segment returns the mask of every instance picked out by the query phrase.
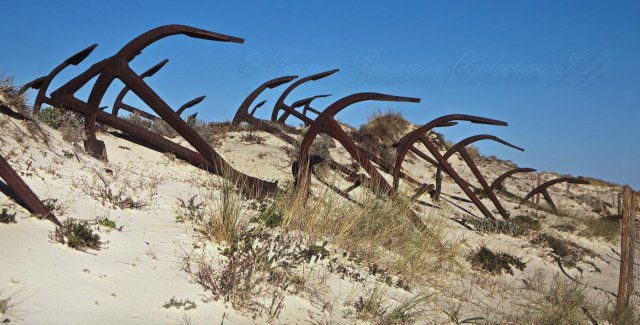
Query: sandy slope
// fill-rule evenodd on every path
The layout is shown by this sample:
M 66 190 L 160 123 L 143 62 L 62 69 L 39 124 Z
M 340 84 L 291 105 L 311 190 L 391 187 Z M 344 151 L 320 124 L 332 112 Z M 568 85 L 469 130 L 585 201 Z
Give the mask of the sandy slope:
M 107 147 L 109 164 L 94 160 L 77 147 L 64 141 L 56 130 L 41 126 L 48 142 L 33 137 L 25 122 L 0 114 L 4 132 L 0 151 L 42 199 L 53 198 L 66 210 L 60 218 L 94 219 L 108 217 L 122 227 L 122 231 L 97 229 L 101 237 L 106 243 L 101 251 L 81 252 L 50 241 L 48 237 L 55 227 L 52 223 L 34 218 L 10 198 L 0 193 L 1 205 L 16 213 L 17 224 L 0 224 L 0 297 L 17 292 L 13 301 L 18 302 L 5 317 L 18 324 L 174 324 L 178 323 L 209 324 L 226 324 L 263 323 L 265 318 L 254 319 L 219 301 L 210 301 L 209 296 L 181 267 L 181 259 L 195 247 L 216 251 L 215 245 L 201 243 L 188 224 L 175 223 L 177 198 L 185 200 L 195 195 L 215 195 L 218 178 L 168 156 L 108 134 L 99 134 Z M 446 295 L 439 298 L 443 304 L 482 299 L 483 304 L 465 304 L 460 312 L 467 316 L 484 315 L 483 305 L 508 309 L 509 295 L 520 290 L 522 281 L 541 269 L 548 278 L 560 271 L 547 250 L 533 245 L 529 239 L 473 232 L 452 221 L 448 223 L 450 238 L 466 241 L 465 252 L 470 252 L 481 244 L 520 256 L 528 263 L 525 271 L 499 277 L 488 276 L 474 271 L 465 275 L 452 277 L 437 288 L 421 288 Z M 324 261 L 300 271 L 311 287 L 317 282 L 317 290 L 288 296 L 277 323 L 354 323 L 352 302 L 366 287 L 370 290 L 374 281 L 365 274 L 362 282 L 328 273 Z M 290 160 L 281 148 L 287 144 L 265 133 L 266 145 L 241 144 L 238 134 L 231 133 L 217 150 L 236 168 L 249 174 L 283 183 L 290 182 Z M 545 217 L 544 228 L 594 251 L 600 257 L 587 259 L 601 271 L 584 262 L 581 281 L 615 293 L 617 284 L 616 245 L 552 229 L 552 225 L 563 222 L 559 217 L 505 200 L 505 207 L 514 214 L 535 213 Z M 103 179 L 115 190 L 121 190 L 146 205 L 139 209 L 118 209 L 102 202 L 97 194 L 104 188 Z M 452 196 L 464 197 L 464 193 L 451 181 L 446 181 L 443 190 L 449 202 L 442 207 L 452 219 L 462 216 L 462 207 L 480 217 L 479 211 L 470 203 L 453 199 Z M 558 205 L 583 217 L 596 215 L 586 204 L 570 199 L 563 186 L 551 191 Z M 535 176 L 520 175 L 507 181 L 508 190 L 522 197 L 535 183 Z M 417 160 L 405 170 L 425 182 L 429 182 L 434 169 Z M 198 307 L 187 311 L 161 307 L 173 297 L 194 301 Z M 509 167 L 506 163 L 494 162 L 481 166 L 490 181 Z M 397 288 L 391 288 L 384 293 L 390 300 L 401 301 L 413 294 Z M 423 322 L 447 323 L 447 315 L 435 308 Z M 572 186 L 570 190 L 573 195 L 594 193 L 594 186 Z M 458 157 L 451 157 L 453 164 L 466 175 L 471 175 Z M 331 151 L 337 160 L 349 161 L 343 149 L 337 148 Z M 590 295 L 602 299 L 608 296 L 597 290 L 588 290 Z M 609 188 L 597 188 L 604 195 L 611 195 Z M 571 276 L 579 276 L 577 269 L 569 269 Z M 461 258 L 460 263 L 468 269 L 468 263 Z M 493 210 L 491 202 L 485 198 L 486 205 Z

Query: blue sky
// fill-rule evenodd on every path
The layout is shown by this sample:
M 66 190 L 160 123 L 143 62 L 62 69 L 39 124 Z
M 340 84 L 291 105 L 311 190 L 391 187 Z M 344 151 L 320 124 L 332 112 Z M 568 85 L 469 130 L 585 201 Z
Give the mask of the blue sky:
M 447 137 L 454 140 L 479 133 L 492 133 L 528 150 L 523 153 L 491 143 L 480 143 L 481 153 L 512 160 L 521 166 L 606 179 L 640 188 L 640 20 L 640 2 L 548 1 L 529 2 L 519 1 L 490 2 L 470 1 L 427 2 L 413 1 L 296 1 L 227 3 L 206 1 L 184 4 L 174 1 L 116 1 L 102 2 L 86 1 L 11 1 L 4 4 L 2 48 L 0 52 L 0 70 L 15 77 L 17 83 L 23 83 L 45 74 L 70 55 L 94 43 L 100 45 L 80 66 L 67 69 L 52 83 L 52 90 L 99 60 L 111 55 L 132 38 L 154 27 L 167 24 L 183 24 L 244 38 L 246 44 L 218 43 L 178 36 L 164 39 L 148 48 L 130 64 L 139 73 L 167 57 L 171 61 L 148 82 L 170 105 L 177 107 L 196 96 L 207 95 L 207 99 L 193 109 L 204 121 L 228 121 L 245 96 L 265 80 L 288 74 L 306 75 L 339 67 L 340 72 L 324 80 L 307 84 L 291 94 L 291 101 L 314 95 L 330 93 L 334 96 L 316 101 L 316 108 L 322 108 L 339 98 L 357 92 L 369 91 L 423 98 L 421 104 L 362 103 L 342 112 L 338 117 L 349 124 L 360 125 L 376 109 L 401 111 L 410 121 L 420 124 L 444 114 L 467 113 L 509 121 L 510 127 L 484 127 L 465 124 L 442 130 Z M 102 105 L 110 105 L 121 86 L 114 82 Z M 273 104 L 283 87 L 264 94 L 264 99 Z M 126 102 L 143 107 L 134 96 L 128 96 Z M 84 99 L 88 92 L 85 88 L 78 96 Z M 270 114 L 263 108 L 261 117 Z

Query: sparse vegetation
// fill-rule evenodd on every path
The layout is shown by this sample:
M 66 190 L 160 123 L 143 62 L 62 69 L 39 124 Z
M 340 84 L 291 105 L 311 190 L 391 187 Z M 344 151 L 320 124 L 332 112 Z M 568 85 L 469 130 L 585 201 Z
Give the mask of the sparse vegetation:
M 516 257 L 507 253 L 502 252 L 498 253 L 494 252 L 485 246 L 483 244 L 476 252 L 469 256 L 468 260 L 475 269 L 483 270 L 493 275 L 499 275 L 504 272 L 513 275 L 513 268 L 523 271 L 526 266 L 526 264 Z
M 531 244 L 549 247 L 552 251 L 552 253 L 564 266 L 581 270 L 577 265 L 578 262 L 583 261 L 584 257 L 587 256 L 594 258 L 598 256 L 596 253 L 573 242 L 547 234 L 540 234 L 531 241 Z
M 504 220 L 498 219 L 494 220 L 483 218 L 469 218 L 464 221 L 473 226 L 473 228 L 482 233 L 500 233 L 515 237 L 518 237 L 526 235 L 532 232 L 539 231 L 541 227 L 539 220 L 523 215 L 519 215 L 508 220 Z
M 194 302 L 188 299 L 177 299 L 173 296 L 169 301 L 165 303 L 162 307 L 166 309 L 173 308 L 182 309 L 186 311 L 186 310 L 195 309 L 197 306 Z
M 590 238 L 597 237 L 601 238 L 610 243 L 614 243 L 620 234 L 620 227 L 619 220 L 615 219 L 597 218 L 587 218 L 583 221 L 586 228 L 578 233 L 578 235 L 588 237 Z
M 98 223 L 99 225 L 107 228 L 116 229 L 117 227 L 115 221 L 109 219 L 109 218 L 105 218 L 98 221 Z
M 361 257 L 365 262 L 378 264 L 382 268 L 407 280 L 431 277 L 429 271 L 454 266 L 453 260 L 457 253 L 458 243 L 445 241 L 443 237 L 444 231 L 444 220 L 437 215 L 432 215 L 429 219 L 425 219 L 426 227 L 419 229 L 411 222 L 412 204 L 409 198 L 403 195 L 383 199 L 372 194 L 364 193 L 360 200 L 363 204 L 358 206 L 344 200 L 326 188 L 316 196 L 303 205 L 298 192 L 291 191 L 274 201 L 272 210 L 282 214 L 284 218 L 282 227 L 290 231 L 301 231 L 305 241 L 311 245 L 319 241 L 328 241 L 334 245 Z
M 266 138 L 258 135 L 254 130 L 250 130 L 247 132 L 242 134 L 239 139 L 242 142 L 249 144 L 263 144 L 266 140 Z
M 60 131 L 64 140 L 73 143 L 79 143 L 85 139 L 84 128 L 81 118 L 69 111 L 60 108 L 48 107 L 44 107 L 37 113 L 36 117 L 37 119 L 55 129 Z
M 580 324 L 586 324 L 590 322 L 588 311 L 593 309 L 585 293 L 585 287 L 575 282 L 570 282 L 559 275 L 554 276 L 550 283 L 545 283 L 541 274 L 540 274 L 527 282 L 528 288 L 539 294 L 539 295 L 529 301 L 527 305 L 523 306 L 527 311 L 519 317 L 520 321 L 533 324 L 557 324 L 561 325 Z M 518 319 L 514 319 L 515 322 L 518 323 Z
M 0 323 L 9 323 L 12 321 L 9 317 L 12 310 L 20 302 L 16 302 L 15 299 L 19 292 L 15 292 L 7 296 L 4 296 L 2 291 L 0 291 Z
M 210 261 L 203 255 L 197 258 L 193 265 L 190 257 L 186 262 L 185 269 L 194 276 L 195 280 L 217 300 L 221 299 L 226 302 L 230 302 L 234 308 L 248 312 L 256 316 L 266 314 L 270 320 L 277 318 L 284 305 L 284 298 L 286 294 L 296 291 L 298 286 L 304 283 L 304 280 L 294 275 L 288 267 L 289 263 L 284 262 L 291 245 L 280 236 L 272 237 L 260 233 L 250 232 L 244 232 L 233 241 L 223 253 L 228 258 L 225 262 L 215 261 Z
M 273 209 L 272 207 L 263 204 L 258 207 L 259 215 L 251 219 L 252 222 L 257 223 L 263 226 L 268 228 L 272 228 L 278 226 L 282 224 L 284 218 L 282 213 Z
M 395 150 L 392 146 L 407 132 L 411 125 L 400 113 L 391 111 L 386 112 L 378 111 L 368 118 L 366 123 L 360 126 L 353 136 L 354 140 L 365 149 L 375 154 L 384 160 L 389 162 L 393 161 L 395 154 Z
M 100 236 L 93 232 L 88 221 L 73 219 L 69 218 L 62 223 L 62 227 L 57 227 L 50 235 L 50 237 L 53 241 L 61 243 L 78 250 L 83 250 L 90 249 L 99 250 L 101 247 Z
M 376 285 L 373 289 L 371 293 L 365 296 L 361 296 L 355 301 L 354 305 L 356 312 L 356 318 L 366 321 L 371 321 L 382 318 L 385 312 L 385 308 L 383 305 L 383 301 L 385 297 L 385 293 L 380 285 L 377 282 Z
M 12 107 L 19 110 L 18 112 L 24 115 L 28 115 L 28 109 L 26 106 L 26 102 L 27 98 L 24 94 L 20 95 L 18 93 L 19 88 L 14 85 L 14 80 L 13 76 L 9 76 L 4 74 L 5 73 L 0 73 L 0 94 L 2 95 L 3 101 L 7 106 Z
M 7 208 L 2 208 L 2 212 L 0 214 L 0 223 L 6 223 L 4 224 L 12 223 L 16 223 L 16 221 L 15 217 L 16 213 L 9 213 Z
M 111 204 L 113 207 L 123 209 L 138 209 L 144 207 L 146 204 L 135 200 L 134 198 L 121 191 L 114 191 L 110 188 L 105 187 L 104 190 L 99 192 L 98 195 L 99 199 L 104 203 Z
M 195 194 L 186 201 L 178 198 L 178 208 L 176 218 L 176 222 L 195 221 L 202 220 L 203 216 L 203 209 L 204 203 L 202 202 L 196 203 L 197 196 Z

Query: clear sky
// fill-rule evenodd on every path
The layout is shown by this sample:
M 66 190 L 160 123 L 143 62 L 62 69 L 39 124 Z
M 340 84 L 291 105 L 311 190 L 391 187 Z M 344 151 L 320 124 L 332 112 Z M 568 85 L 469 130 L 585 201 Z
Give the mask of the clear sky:
M 230 2 L 204 1 L 186 4 L 176 1 L 6 1 L 2 3 L 4 29 L 0 54 L 0 70 L 15 76 L 16 83 L 23 83 L 45 74 L 70 55 L 94 43 L 100 45 L 80 66 L 67 69 L 52 84 L 52 90 L 99 60 L 112 55 L 129 40 L 150 29 L 164 24 L 183 24 L 244 38 L 245 44 L 219 43 L 177 36 L 164 39 L 148 48 L 130 64 L 139 73 L 165 58 L 171 59 L 163 70 L 147 81 L 173 108 L 202 94 L 208 98 L 193 109 L 206 121 L 228 121 L 246 95 L 264 81 L 287 74 L 306 75 L 335 68 L 342 71 L 322 81 L 309 83 L 291 94 L 291 101 L 322 93 L 334 96 L 315 102 L 317 108 L 322 108 L 339 98 L 357 92 L 369 91 L 423 98 L 421 104 L 362 103 L 342 112 L 338 117 L 349 124 L 358 126 L 376 109 L 401 111 L 412 123 L 421 124 L 443 114 L 464 113 L 506 120 L 510 127 L 484 127 L 465 124 L 441 130 L 447 137 L 454 140 L 479 133 L 492 133 L 526 149 L 524 153 L 490 143 L 480 143 L 481 153 L 511 160 L 524 167 L 601 178 L 640 187 L 640 1 L 444 1 L 440 2 L 404 1 L 279 1 Z M 110 106 L 121 85 L 114 82 L 103 104 Z M 283 87 L 268 92 L 264 96 L 272 106 Z M 268 103 L 258 116 L 266 117 L 272 107 Z M 131 94 L 125 102 L 144 106 Z M 78 96 L 86 100 L 85 88 Z

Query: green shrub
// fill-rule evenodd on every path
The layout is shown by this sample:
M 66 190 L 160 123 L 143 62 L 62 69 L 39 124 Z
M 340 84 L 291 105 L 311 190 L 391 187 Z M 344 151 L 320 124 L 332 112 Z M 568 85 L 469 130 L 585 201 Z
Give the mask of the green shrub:
M 15 217 L 16 213 L 10 214 L 6 208 L 2 208 L 2 212 L 0 214 L 0 223 L 7 223 L 5 224 L 12 223 L 16 223 Z
M 181 299 L 179 300 L 174 297 L 172 297 L 169 302 L 165 303 L 162 307 L 166 309 L 170 308 L 174 308 L 188 310 L 196 308 L 197 306 L 194 302 L 188 299 L 183 300 Z
M 282 213 L 278 212 L 273 209 L 268 209 L 261 212 L 258 216 L 251 219 L 251 221 L 265 226 L 265 227 L 270 228 L 276 227 L 282 224 L 284 218 Z
M 117 227 L 115 222 L 107 218 L 104 219 L 100 220 L 99 219 L 98 224 L 101 226 L 113 229 L 116 229 Z
M 62 227 L 57 227 L 55 231 L 50 234 L 50 238 L 55 241 L 66 245 L 72 248 L 80 250 L 91 249 L 99 250 L 101 248 L 101 244 L 99 235 L 94 233 L 87 221 L 72 219 L 67 219 L 62 223 Z
M 526 235 L 533 231 L 537 231 L 541 229 L 540 221 L 524 215 L 520 215 L 508 220 L 503 220 L 495 219 L 497 220 L 472 218 L 467 219 L 467 222 L 473 226 L 478 231 L 482 233 L 500 233 L 515 237 Z
M 618 237 L 620 233 L 620 225 L 619 220 L 615 219 L 599 218 L 589 218 L 585 220 L 584 224 L 587 228 L 584 230 L 579 232 L 578 235 L 591 238 L 595 237 L 599 237 L 610 243 L 614 243 Z
M 555 255 L 562 264 L 568 267 L 578 268 L 577 263 L 583 260 L 585 255 L 593 258 L 598 256 L 596 253 L 588 249 L 570 241 L 547 234 L 541 234 L 531 240 L 531 244 L 549 247 L 552 251 L 552 254 Z
M 495 253 L 485 246 L 481 246 L 479 250 L 478 250 L 467 259 L 473 266 L 476 269 L 484 270 L 493 275 L 499 275 L 504 271 L 512 275 L 513 275 L 512 266 L 521 271 L 525 268 L 526 264 L 516 257 L 506 253 Z

